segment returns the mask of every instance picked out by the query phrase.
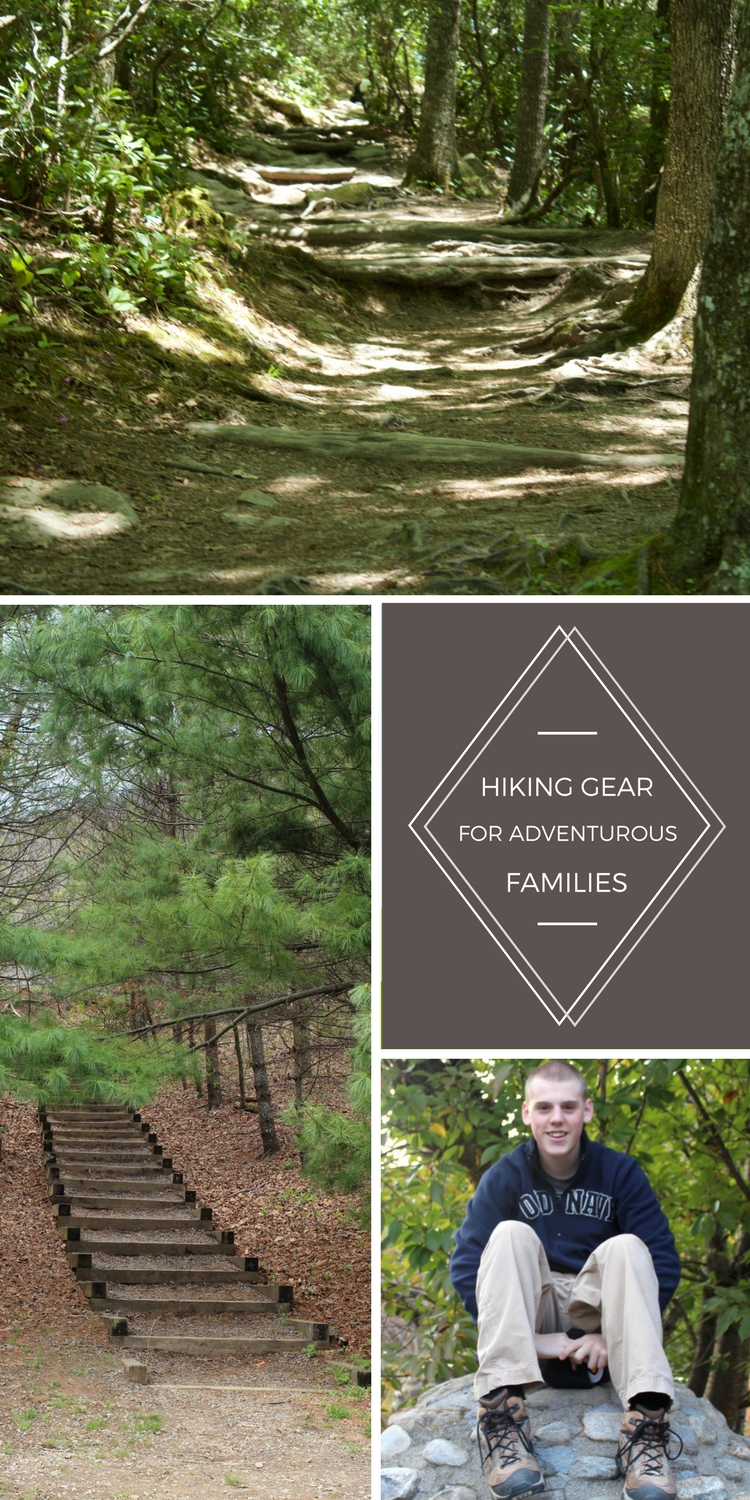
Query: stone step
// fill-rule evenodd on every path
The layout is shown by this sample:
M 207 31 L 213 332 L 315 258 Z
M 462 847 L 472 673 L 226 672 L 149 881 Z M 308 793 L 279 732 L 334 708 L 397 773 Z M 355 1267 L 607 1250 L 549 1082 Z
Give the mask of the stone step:
M 132 1350 L 141 1349 L 212 1357 L 277 1352 L 295 1352 L 304 1349 L 313 1340 L 293 1337 L 279 1338 L 224 1337 L 146 1335 L 114 1335 L 110 1337 L 110 1345 L 126 1354 Z

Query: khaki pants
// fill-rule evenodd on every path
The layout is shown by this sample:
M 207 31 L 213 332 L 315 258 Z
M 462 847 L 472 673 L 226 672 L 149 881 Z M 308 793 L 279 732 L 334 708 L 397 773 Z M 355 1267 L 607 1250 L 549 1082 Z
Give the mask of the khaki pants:
M 496 1227 L 483 1252 L 477 1280 L 478 1326 L 478 1369 L 474 1384 L 477 1398 L 502 1385 L 535 1383 L 543 1379 L 534 1345 L 534 1333 L 560 1332 L 574 1326 L 588 1332 L 601 1331 L 606 1344 L 611 1378 L 624 1407 L 637 1392 L 650 1391 L 674 1395 L 673 1378 L 663 1349 L 657 1278 L 648 1248 L 636 1235 L 622 1234 L 603 1241 L 576 1276 L 551 1271 L 542 1243 L 532 1228 L 520 1221 L 504 1221 Z

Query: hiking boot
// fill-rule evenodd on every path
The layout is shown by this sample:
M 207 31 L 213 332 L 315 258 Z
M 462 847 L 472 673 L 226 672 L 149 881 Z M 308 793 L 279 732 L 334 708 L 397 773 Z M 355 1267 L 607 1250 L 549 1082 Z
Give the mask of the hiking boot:
M 477 1433 L 480 1456 L 494 1500 L 515 1500 L 544 1490 L 544 1480 L 533 1452 L 530 1430 L 530 1420 L 521 1399 L 502 1390 L 497 1396 L 480 1398 L 477 1427 Z
M 624 1500 L 674 1500 L 677 1488 L 671 1472 L 669 1458 L 678 1458 L 683 1446 L 679 1437 L 671 1434 L 666 1410 L 650 1411 L 644 1407 L 638 1406 L 624 1414 L 616 1458 L 619 1471 L 625 1475 Z M 670 1444 L 679 1445 L 676 1452 L 670 1452 Z

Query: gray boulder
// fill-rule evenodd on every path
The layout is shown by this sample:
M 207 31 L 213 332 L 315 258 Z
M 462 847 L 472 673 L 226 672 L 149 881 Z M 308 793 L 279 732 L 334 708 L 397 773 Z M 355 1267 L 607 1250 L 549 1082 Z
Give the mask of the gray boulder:
M 476 1410 L 472 1376 L 464 1376 L 424 1391 L 414 1405 L 392 1414 L 385 1432 L 394 1431 L 394 1440 L 385 1436 L 386 1466 L 382 1472 L 382 1500 L 489 1500 L 490 1493 L 482 1472 L 475 1432 Z M 623 1411 L 611 1386 L 581 1392 L 538 1385 L 527 1388 L 526 1404 L 531 1416 L 535 1449 L 545 1476 L 545 1491 L 559 1500 L 620 1500 L 622 1486 L 613 1460 Z M 729 1429 L 722 1415 L 705 1399 L 699 1399 L 683 1385 L 677 1384 L 671 1426 L 683 1441 L 683 1453 L 674 1463 L 678 1500 L 750 1500 L 750 1444 Z M 405 1453 L 408 1446 L 408 1468 L 392 1467 L 394 1453 Z

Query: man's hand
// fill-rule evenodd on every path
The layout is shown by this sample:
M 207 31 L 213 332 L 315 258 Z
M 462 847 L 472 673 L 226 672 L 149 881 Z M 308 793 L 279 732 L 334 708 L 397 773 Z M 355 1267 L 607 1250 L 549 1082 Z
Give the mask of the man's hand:
M 587 1334 L 575 1340 L 571 1340 L 565 1333 L 535 1334 L 535 1348 L 538 1356 L 543 1359 L 558 1358 L 562 1360 L 569 1358 L 576 1365 L 587 1364 L 590 1371 L 594 1373 L 605 1368 L 608 1359 L 606 1345 L 601 1334 L 597 1333 Z

